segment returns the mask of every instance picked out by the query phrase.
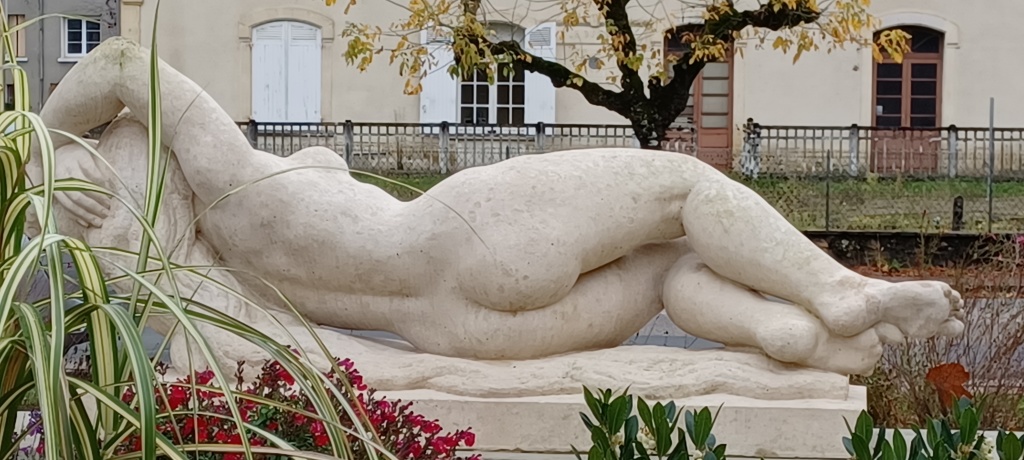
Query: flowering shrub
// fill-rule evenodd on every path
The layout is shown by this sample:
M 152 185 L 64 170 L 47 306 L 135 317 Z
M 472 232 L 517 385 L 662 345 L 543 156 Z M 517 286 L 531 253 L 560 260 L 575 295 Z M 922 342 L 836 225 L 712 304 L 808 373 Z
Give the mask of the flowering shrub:
M 347 375 L 340 377 L 331 372 L 326 375 L 364 422 L 363 426 L 375 432 L 385 450 L 401 460 L 438 460 L 461 459 L 455 454 L 459 447 L 473 447 L 476 435 L 467 429 L 445 434 L 436 420 L 429 420 L 411 410 L 412 404 L 378 398 L 373 389 L 369 389 L 351 361 L 346 359 L 337 362 Z M 239 376 L 235 401 L 244 420 L 286 441 L 295 448 L 305 452 L 331 453 L 331 443 L 324 423 L 312 417 L 317 412 L 309 397 L 295 387 L 295 380 L 278 362 L 270 362 L 263 366 L 262 371 L 256 379 L 246 385 Z M 158 431 L 177 445 L 208 444 L 242 444 L 241 435 L 232 417 L 225 393 L 207 386 L 214 378 L 213 371 L 206 370 L 172 383 L 163 383 L 154 389 L 158 405 L 162 410 L 157 421 Z M 197 460 L 230 460 L 245 459 L 244 453 L 201 453 L 193 458 Z M 140 450 L 139 435 L 130 435 L 116 449 L 115 454 L 126 454 Z M 354 459 L 368 459 L 368 447 L 352 435 L 347 435 Z M 347 417 L 341 402 L 332 396 L 333 406 L 346 428 L 354 428 L 353 421 Z M 265 437 L 247 430 L 251 446 L 265 446 L 270 444 Z M 274 402 L 259 403 L 243 398 L 239 394 L 249 395 Z M 257 460 L 275 460 L 284 458 L 277 455 L 256 455 Z M 136 394 L 130 388 L 122 399 L 130 404 Z M 355 391 L 355 397 L 351 398 L 345 388 L 343 377 Z M 44 452 L 41 442 L 36 453 Z M 478 460 L 476 455 L 468 460 Z

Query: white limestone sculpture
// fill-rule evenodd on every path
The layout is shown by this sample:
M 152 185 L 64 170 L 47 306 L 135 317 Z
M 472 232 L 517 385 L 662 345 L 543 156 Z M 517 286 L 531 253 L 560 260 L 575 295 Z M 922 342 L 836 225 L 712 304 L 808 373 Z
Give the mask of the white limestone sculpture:
M 401 202 L 380 189 L 354 180 L 341 156 L 325 148 L 308 148 L 286 158 L 254 150 L 233 120 L 196 84 L 161 61 L 162 141 L 173 154 L 158 233 L 166 248 L 181 240 L 172 258 L 180 264 L 213 267 L 210 277 L 273 308 L 269 313 L 194 277 L 179 276 L 182 291 L 287 343 L 296 342 L 310 352 L 318 349 L 299 321 L 262 279 L 272 284 L 311 322 L 334 355 L 353 358 L 372 384 L 388 389 L 429 388 L 481 396 L 575 392 L 581 384 L 609 382 L 645 387 L 648 394 L 717 392 L 748 393 L 770 398 L 794 398 L 813 393 L 830 397 L 845 391 L 845 375 L 871 372 L 886 342 L 962 333 L 961 295 L 937 281 L 890 282 L 868 278 L 848 270 L 819 249 L 754 192 L 693 157 L 681 154 L 617 148 L 576 150 L 525 156 L 456 173 L 413 201 Z M 58 135 L 58 176 L 89 178 L 135 203 L 143 203 L 147 163 L 148 50 L 120 37 L 102 43 L 68 73 L 41 111 L 46 126 L 78 134 L 115 119 L 97 144 L 103 162 Z M 122 203 L 90 194 L 72 193 L 60 196 L 60 228 L 95 245 L 137 249 L 142 233 Z M 662 310 L 685 332 L 744 351 L 689 352 L 677 349 L 619 346 Z M 210 334 L 222 364 L 231 370 L 237 360 L 259 363 L 263 353 L 237 337 Z M 389 331 L 402 337 L 412 348 L 354 338 L 327 328 Z M 185 341 L 178 333 L 172 341 L 172 359 L 179 367 L 187 355 Z M 154 328 L 170 333 L 172 321 L 156 318 Z M 765 294 L 788 300 L 791 304 L 767 300 Z

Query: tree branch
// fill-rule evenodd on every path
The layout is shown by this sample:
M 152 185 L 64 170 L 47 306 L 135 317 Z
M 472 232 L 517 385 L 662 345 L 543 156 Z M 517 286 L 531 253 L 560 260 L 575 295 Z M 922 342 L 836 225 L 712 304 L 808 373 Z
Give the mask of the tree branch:
M 600 12 L 605 18 L 605 28 L 612 40 L 613 48 L 620 52 L 616 57 L 617 66 L 621 74 L 621 84 L 624 91 L 634 96 L 643 96 L 643 81 L 638 71 L 629 66 L 627 59 L 637 56 L 637 44 L 635 35 L 632 29 L 626 8 L 630 0 L 593 0 Z
M 476 46 L 481 46 L 481 40 L 486 41 L 493 55 L 507 55 L 523 70 L 540 74 L 546 76 L 556 88 L 570 88 L 580 92 L 590 104 L 603 107 L 621 114 L 627 114 L 631 105 L 630 99 L 626 94 L 607 89 L 585 78 L 577 73 L 558 63 L 543 59 L 525 51 L 518 42 L 512 41 L 491 42 L 482 37 L 465 37 Z

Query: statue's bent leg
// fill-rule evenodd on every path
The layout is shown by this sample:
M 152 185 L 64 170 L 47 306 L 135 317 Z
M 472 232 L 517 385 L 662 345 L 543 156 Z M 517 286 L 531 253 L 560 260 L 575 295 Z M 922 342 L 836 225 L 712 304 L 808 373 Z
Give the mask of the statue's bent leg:
M 820 320 L 798 306 L 772 301 L 758 293 L 719 276 L 703 264 L 699 256 L 694 253 L 682 257 L 667 275 L 663 295 L 665 310 L 670 319 L 687 333 L 726 345 L 757 348 L 776 360 L 843 374 L 870 374 L 882 352 L 882 341 L 874 329 L 869 329 L 853 337 L 842 337 L 832 334 Z
M 934 281 L 919 281 L 895 283 L 865 277 L 844 267 L 811 242 L 760 196 L 740 183 L 724 178 L 710 178 L 696 186 L 687 199 L 682 218 L 691 246 L 705 264 L 717 274 L 755 290 L 788 300 L 806 309 L 820 319 L 831 332 L 848 337 L 853 337 L 881 323 L 893 324 L 906 336 L 917 338 L 959 333 L 963 326 L 959 319 L 962 302 L 960 295 L 945 283 Z

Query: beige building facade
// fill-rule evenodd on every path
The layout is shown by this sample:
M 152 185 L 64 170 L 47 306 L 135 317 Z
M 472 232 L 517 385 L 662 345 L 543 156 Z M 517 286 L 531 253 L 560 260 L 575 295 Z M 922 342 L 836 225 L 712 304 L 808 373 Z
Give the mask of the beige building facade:
M 345 62 L 342 31 L 350 21 L 384 26 L 403 19 L 403 9 L 388 1 L 362 1 L 346 16 L 343 5 L 328 7 L 320 0 L 164 0 L 160 7 L 157 37 L 161 56 L 200 84 L 238 121 L 295 122 L 360 122 L 532 124 L 538 122 L 565 124 L 625 124 L 623 117 L 589 104 L 573 90 L 553 88 L 544 78 L 528 73 L 489 86 L 474 80 L 457 82 L 439 71 L 424 79 L 421 96 L 402 95 L 405 81 L 384 54 L 364 73 Z M 708 146 L 737 152 L 742 141 L 742 126 L 748 118 L 765 125 L 810 126 L 907 126 L 923 128 L 988 126 L 990 96 L 996 99 L 996 125 L 1024 128 L 1024 58 L 1020 58 L 1024 35 L 1018 21 L 1024 17 L 1024 3 L 1019 0 L 989 0 L 984 8 L 965 0 L 875 0 L 871 10 L 886 28 L 903 27 L 915 35 L 912 54 L 902 63 L 874 63 L 869 48 L 807 53 L 797 62 L 771 47 L 771 37 L 763 44 L 751 39 L 738 45 L 742 52 L 728 61 L 708 67 L 694 89 L 693 109 L 686 114 Z M 559 8 L 541 8 L 527 1 L 493 0 L 503 24 L 495 30 L 522 41 L 527 50 L 571 64 L 597 50 L 597 28 L 578 28 L 560 37 Z M 154 26 L 156 4 L 153 0 L 123 0 L 123 33 L 149 42 Z M 642 11 L 686 2 L 636 0 L 632 6 Z M 646 31 L 642 39 L 650 46 L 667 47 L 658 31 Z M 430 47 L 441 62 L 450 54 L 441 43 Z M 587 78 L 604 82 L 603 72 L 588 68 Z M 697 13 L 682 11 L 680 18 Z

